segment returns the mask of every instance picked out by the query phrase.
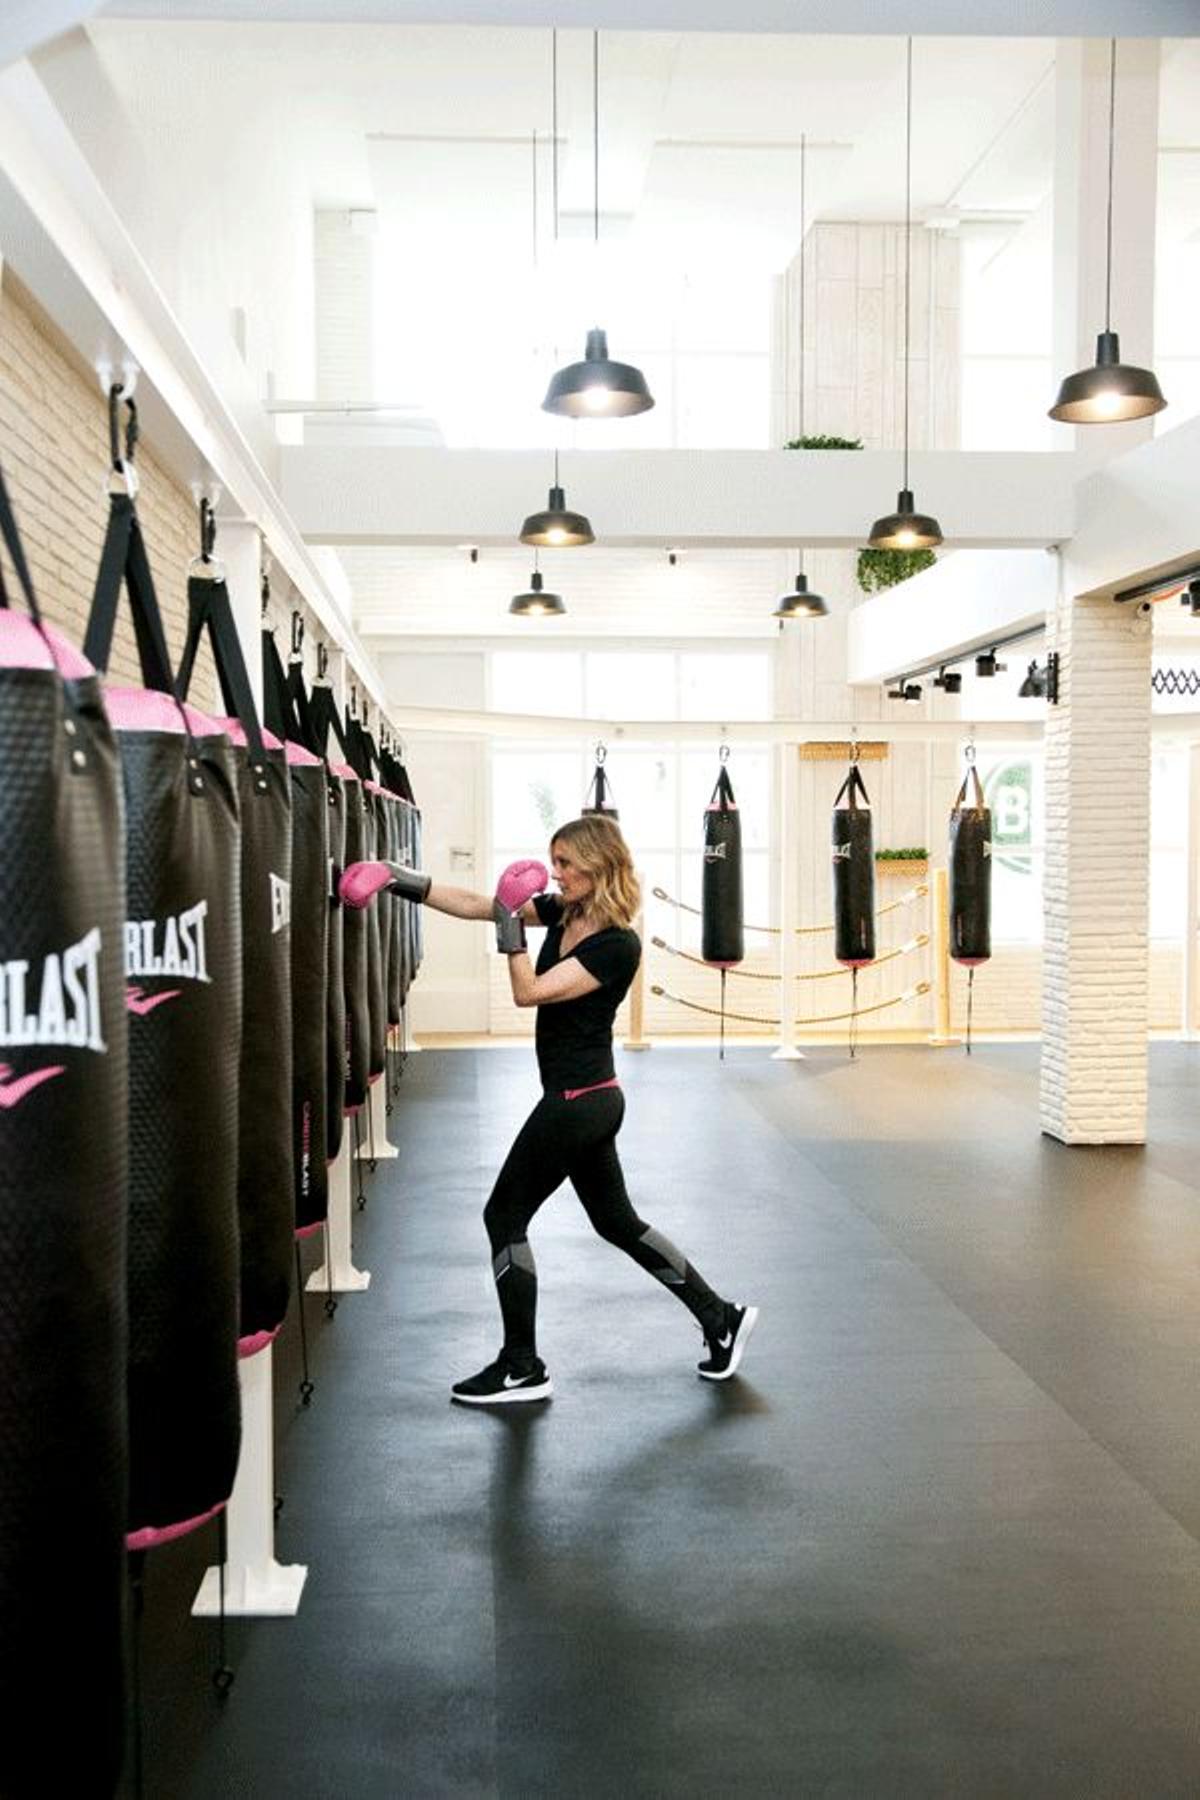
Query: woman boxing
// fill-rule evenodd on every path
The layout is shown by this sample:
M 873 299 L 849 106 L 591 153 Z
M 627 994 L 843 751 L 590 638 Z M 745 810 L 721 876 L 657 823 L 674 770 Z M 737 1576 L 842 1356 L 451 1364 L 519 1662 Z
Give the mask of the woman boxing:
M 639 963 L 641 946 L 630 926 L 639 906 L 639 890 L 629 850 L 615 823 L 593 814 L 562 826 L 549 846 L 558 895 L 538 892 L 546 877 L 541 864 L 514 864 L 502 875 L 496 899 L 432 883 L 428 877 L 386 864 L 391 890 L 457 917 L 495 919 L 498 949 L 507 956 L 513 998 L 518 1007 L 537 1007 L 535 1042 L 543 1093 L 512 1145 L 483 1212 L 505 1338 L 497 1358 L 477 1374 L 452 1386 L 452 1399 L 473 1405 L 543 1400 L 552 1394 L 552 1385 L 536 1344 L 537 1275 L 527 1233 L 534 1213 L 569 1178 L 596 1231 L 651 1273 L 693 1313 L 706 1337 L 707 1353 L 697 1369 L 706 1380 L 724 1380 L 735 1374 L 758 1311 L 718 1297 L 676 1246 L 638 1216 L 629 1200 L 615 1142 L 626 1108 L 613 1066 L 611 1026 Z M 535 969 L 526 951 L 525 924 L 548 927 Z M 346 871 L 343 896 L 352 900 L 355 871 Z

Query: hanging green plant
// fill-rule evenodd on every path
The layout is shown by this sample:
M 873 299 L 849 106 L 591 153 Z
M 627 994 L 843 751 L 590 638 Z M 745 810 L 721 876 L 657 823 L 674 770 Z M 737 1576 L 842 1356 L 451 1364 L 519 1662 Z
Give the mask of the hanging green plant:
M 937 559 L 932 549 L 899 550 L 874 548 L 864 548 L 858 555 L 856 573 L 859 588 L 865 594 L 877 593 L 888 589 L 933 566 Z
M 789 450 L 799 449 L 820 450 L 862 450 L 863 444 L 861 439 L 851 439 L 834 435 L 802 435 L 786 442 L 783 447 Z

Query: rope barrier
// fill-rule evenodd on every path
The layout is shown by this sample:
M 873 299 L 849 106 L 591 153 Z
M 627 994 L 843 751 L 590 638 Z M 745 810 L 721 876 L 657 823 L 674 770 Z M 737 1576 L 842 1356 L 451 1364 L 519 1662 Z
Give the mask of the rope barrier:
M 872 968 L 926 946 L 929 942 L 929 934 L 920 933 L 903 945 L 878 957 L 870 964 Z M 703 959 L 671 945 L 660 937 L 655 936 L 650 939 L 652 946 L 666 951 L 669 955 L 703 968 L 712 967 Z M 802 981 L 824 979 L 850 974 L 850 969 L 840 966 L 822 971 L 798 973 L 794 979 Z M 774 982 L 780 979 L 778 973 L 765 973 L 732 967 L 727 972 L 745 979 L 755 979 Z
M 894 901 L 876 909 L 874 916 L 880 918 L 929 894 L 928 883 L 919 883 Z M 660 887 L 654 886 L 651 891 L 654 897 L 678 909 L 698 917 L 702 915 L 699 909 L 673 897 Z M 834 930 L 834 921 L 826 924 L 795 928 L 796 935 L 818 935 Z M 743 929 L 769 935 L 781 935 L 780 928 L 744 924 Z
M 894 998 L 873 1005 L 835 1014 L 804 1017 L 792 1021 L 797 1025 L 812 1025 L 838 1022 L 846 1019 L 865 1016 L 923 996 L 930 991 L 930 983 L 923 981 Z M 720 1009 L 706 1006 L 671 993 L 658 984 L 652 984 L 651 991 L 654 995 L 696 1011 L 716 1017 L 720 1017 Z M 726 1012 L 725 1017 L 777 1029 L 780 1023 L 779 1019 L 731 1012 Z

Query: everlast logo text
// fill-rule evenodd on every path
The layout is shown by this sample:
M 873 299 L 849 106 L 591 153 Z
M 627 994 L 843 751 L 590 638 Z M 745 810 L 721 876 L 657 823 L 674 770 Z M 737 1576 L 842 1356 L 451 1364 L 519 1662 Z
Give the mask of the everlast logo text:
M 290 923 L 290 883 L 271 872 L 270 877 L 272 934 L 276 934 Z
M 206 983 L 211 981 L 206 964 L 205 922 L 208 909 L 207 901 L 203 900 L 182 913 L 162 920 L 127 921 L 125 927 L 125 972 L 127 976 L 171 976 Z
M 726 859 L 727 845 L 724 841 L 715 845 L 706 845 L 704 851 L 704 858 L 706 862 Z
M 100 929 L 95 927 L 79 941 L 60 953 L 51 953 L 44 958 L 37 986 L 29 980 L 31 963 L 24 959 L 0 963 L 0 1046 L 62 1045 L 104 1052 L 106 1048 L 101 1031 L 99 989 Z

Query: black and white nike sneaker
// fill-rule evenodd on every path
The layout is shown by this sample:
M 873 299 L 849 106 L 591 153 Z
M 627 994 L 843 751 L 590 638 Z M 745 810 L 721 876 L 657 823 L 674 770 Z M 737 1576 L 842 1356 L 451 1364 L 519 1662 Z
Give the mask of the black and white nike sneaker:
M 748 1339 L 757 1321 L 759 1310 L 755 1307 L 739 1307 L 726 1302 L 723 1328 L 717 1334 L 705 1332 L 708 1356 L 698 1364 L 698 1372 L 702 1379 L 720 1381 L 731 1378 L 738 1368 Z
M 552 1395 L 553 1387 L 543 1362 L 537 1359 L 527 1367 L 516 1367 L 502 1352 L 496 1360 L 475 1375 L 453 1385 L 451 1392 L 452 1401 L 474 1405 L 492 1405 L 545 1400 Z

